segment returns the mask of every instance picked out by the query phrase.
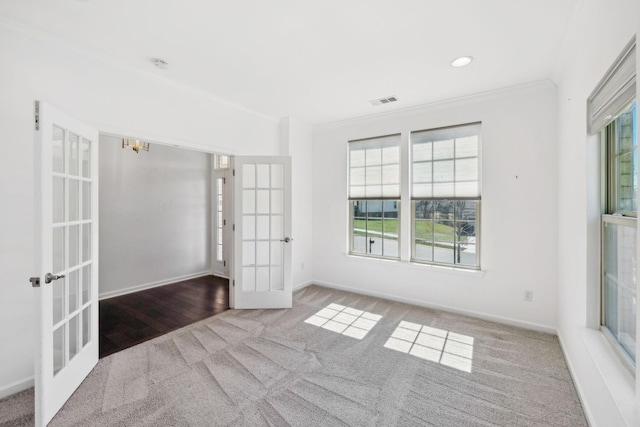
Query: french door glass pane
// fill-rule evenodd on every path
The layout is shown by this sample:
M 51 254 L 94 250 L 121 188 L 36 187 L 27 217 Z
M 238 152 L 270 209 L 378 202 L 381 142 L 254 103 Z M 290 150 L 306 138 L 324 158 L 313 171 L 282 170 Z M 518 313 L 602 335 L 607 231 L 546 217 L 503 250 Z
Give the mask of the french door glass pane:
M 82 183 L 82 219 L 87 220 L 91 219 L 91 204 L 92 200 L 91 195 L 91 183 L 86 181 Z
M 64 366 L 65 358 L 64 359 L 65 345 L 65 326 L 63 323 L 58 329 L 54 330 L 53 335 L 53 371 L 54 375 L 58 373 Z
M 79 319 L 81 315 L 77 314 L 70 319 L 69 324 L 69 361 L 79 352 L 80 348 L 78 340 L 79 340 L 79 332 L 80 324 Z
M 82 224 L 82 261 L 85 262 L 91 260 L 91 244 L 92 240 L 91 231 L 91 224 Z
M 82 312 L 82 347 L 89 343 L 91 339 L 91 306 L 87 306 Z
M 65 153 L 64 134 L 64 130 L 56 126 L 53 126 L 52 131 L 52 171 L 55 173 L 65 173 Z
M 72 225 L 68 227 L 69 231 L 69 264 L 68 262 L 70 268 L 76 266 L 79 262 L 80 238 L 80 225 Z
M 79 219 L 79 181 L 74 179 L 68 179 L 69 197 L 69 204 L 68 208 L 69 214 L 69 221 L 75 221 Z
M 91 178 L 91 142 L 83 138 L 81 148 L 81 154 L 82 176 L 85 178 Z
M 637 276 L 636 269 L 637 265 L 636 258 L 636 232 L 635 223 L 631 226 L 604 222 L 603 251 L 604 260 L 603 265 L 604 270 L 603 309 L 603 322 L 605 326 L 635 362 L 636 322 L 636 282 Z
M 65 310 L 65 278 L 51 282 L 52 287 L 53 297 L 52 325 L 55 325 L 61 321 L 64 317 L 66 313 Z
M 79 270 L 75 270 L 68 274 L 68 289 L 69 313 L 70 315 L 79 308 Z
M 87 265 L 82 268 L 82 305 L 86 304 L 91 298 L 91 265 Z
M 52 230 L 52 243 L 53 265 L 52 267 L 54 275 L 61 272 L 65 269 L 65 227 L 57 227 Z
M 79 174 L 79 159 L 78 155 L 79 143 L 79 139 L 78 135 L 69 132 L 69 175 L 78 176 Z
M 61 177 L 53 176 L 53 191 L 52 195 L 53 217 L 53 223 L 57 223 L 64 222 L 65 218 L 65 179 Z

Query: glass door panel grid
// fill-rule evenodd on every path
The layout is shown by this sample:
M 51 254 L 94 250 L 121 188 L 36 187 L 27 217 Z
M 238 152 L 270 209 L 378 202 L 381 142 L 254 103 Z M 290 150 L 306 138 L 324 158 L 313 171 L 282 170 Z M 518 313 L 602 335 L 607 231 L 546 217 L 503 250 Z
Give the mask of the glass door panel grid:
M 284 239 L 284 165 L 256 164 L 244 164 L 242 171 L 243 184 L 242 205 L 243 212 L 242 235 L 242 291 L 267 291 L 284 289 L 283 270 L 284 256 L 282 239 Z
M 53 359 L 53 374 L 55 375 L 68 365 L 76 354 L 91 341 L 91 315 L 92 223 L 91 201 L 92 193 L 92 173 L 91 166 L 93 142 L 54 125 L 52 143 L 52 214 L 53 224 L 52 228 L 53 274 L 66 276 L 51 282 L 53 297 L 52 317 L 54 350 Z

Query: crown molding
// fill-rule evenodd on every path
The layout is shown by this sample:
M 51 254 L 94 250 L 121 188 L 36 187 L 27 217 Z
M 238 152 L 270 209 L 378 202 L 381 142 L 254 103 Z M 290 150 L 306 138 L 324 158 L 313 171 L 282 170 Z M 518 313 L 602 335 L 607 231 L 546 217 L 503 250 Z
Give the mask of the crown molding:
M 517 92 L 552 86 L 556 87 L 555 83 L 550 79 L 545 79 L 532 82 L 500 88 L 442 100 L 394 110 L 371 114 L 340 120 L 313 125 L 314 130 L 319 130 L 332 129 L 360 123 L 364 123 L 368 121 L 386 119 L 410 114 L 430 109 L 466 102 L 489 98 Z

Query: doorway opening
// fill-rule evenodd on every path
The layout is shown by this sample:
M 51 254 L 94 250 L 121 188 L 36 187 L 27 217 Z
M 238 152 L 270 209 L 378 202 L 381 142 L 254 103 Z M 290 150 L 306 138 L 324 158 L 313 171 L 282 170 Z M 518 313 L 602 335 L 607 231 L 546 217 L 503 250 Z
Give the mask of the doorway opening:
M 99 325 L 99 354 L 101 358 L 222 312 L 229 308 L 229 267 L 231 259 L 231 160 L 229 156 L 152 143 L 144 150 L 130 150 L 119 136 L 99 135 L 100 161 L 100 226 Z

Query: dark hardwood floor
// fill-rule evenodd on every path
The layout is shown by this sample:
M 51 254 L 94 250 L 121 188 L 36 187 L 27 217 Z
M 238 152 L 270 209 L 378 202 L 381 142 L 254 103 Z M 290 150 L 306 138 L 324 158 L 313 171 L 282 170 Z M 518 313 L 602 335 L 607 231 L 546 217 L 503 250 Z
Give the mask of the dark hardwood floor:
M 213 276 L 201 277 L 111 298 L 99 302 L 100 335 L 99 352 L 101 358 L 177 329 L 222 312 L 229 308 L 229 280 Z

